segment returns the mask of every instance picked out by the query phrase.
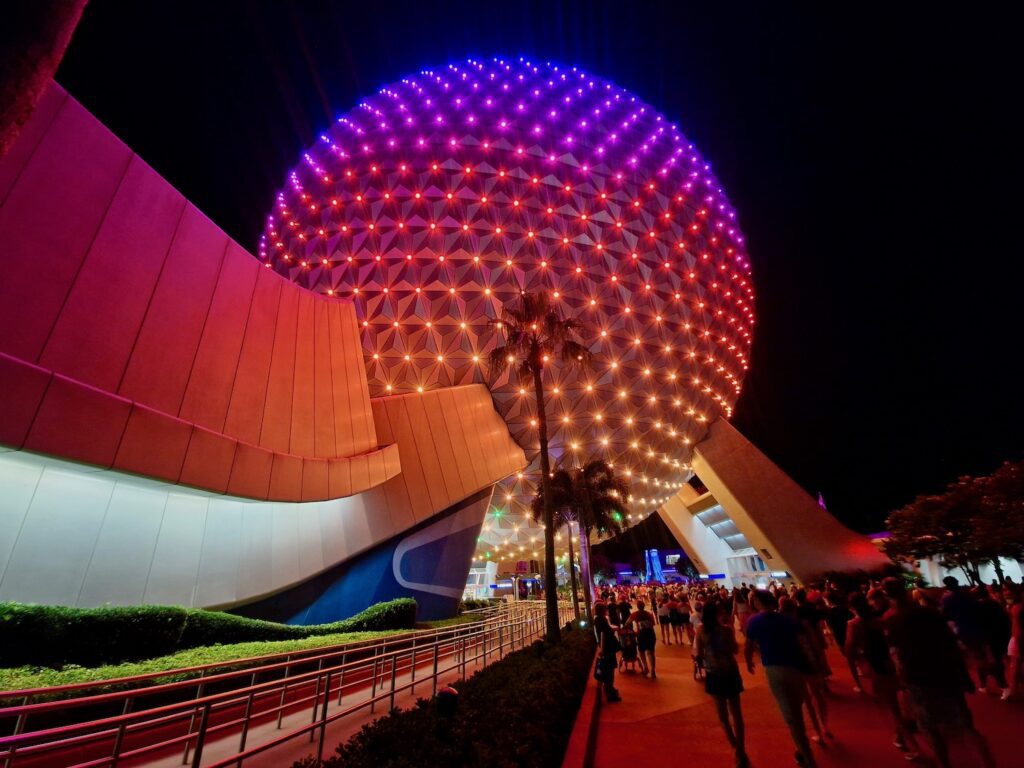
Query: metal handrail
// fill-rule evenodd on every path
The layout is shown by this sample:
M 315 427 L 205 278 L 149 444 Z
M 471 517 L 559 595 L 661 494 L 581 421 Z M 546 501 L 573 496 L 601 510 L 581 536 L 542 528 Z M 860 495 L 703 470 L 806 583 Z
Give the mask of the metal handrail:
M 317 657 L 331 651 L 345 652 L 378 646 L 382 644 L 395 644 L 417 638 L 458 630 L 471 624 L 433 629 L 413 630 L 385 637 L 264 655 L 234 659 L 131 676 L 37 688 L 0 691 L 0 699 L 32 698 L 38 696 L 68 693 L 117 685 L 128 685 L 175 675 L 194 674 L 202 675 L 210 670 L 252 663 L 243 670 L 233 670 L 247 674 L 255 668 L 278 660 L 299 661 Z M 507 606 L 499 605 L 491 607 L 466 611 L 462 614 L 478 614 L 485 615 L 499 613 Z M 4 716 L 7 708 L 0 708 L 0 717 Z
M 377 652 L 395 643 L 379 642 L 372 656 L 346 662 L 326 667 L 323 661 L 340 655 L 335 651 L 280 664 L 273 664 L 226 674 L 148 688 L 2 709 L 1 716 L 25 718 L 36 712 L 124 700 L 124 714 L 0 738 L 0 757 L 7 765 L 15 754 L 34 755 L 57 748 L 81 745 L 101 739 L 116 738 L 112 754 L 81 765 L 113 765 L 122 760 L 185 742 L 188 757 L 188 745 L 195 739 L 197 754 L 201 754 L 201 745 L 208 736 L 242 724 L 241 755 L 251 719 L 279 714 L 279 721 L 285 710 L 295 710 L 313 700 L 315 722 L 289 733 L 284 741 L 316 728 L 316 706 L 323 706 L 323 725 L 370 705 L 372 711 L 377 702 L 401 692 L 430 681 L 456 667 L 478 659 L 480 653 L 467 660 L 466 651 L 482 645 L 485 664 L 489 635 L 499 634 L 498 648 L 491 644 L 491 654 L 503 655 L 506 646 L 518 642 L 522 644 L 543 630 L 541 603 L 518 612 L 526 617 L 514 618 L 511 610 L 502 610 L 500 616 L 420 634 L 434 636 L 433 642 Z M 240 675 L 255 677 L 262 671 L 318 660 L 318 670 L 210 695 L 202 695 L 202 685 Z M 121 752 L 124 737 L 184 720 L 191 717 L 186 734 Z M 133 698 L 181 687 L 181 683 L 198 687 L 196 698 L 130 713 Z M 371 681 L 373 690 L 370 698 L 327 717 L 328 705 L 336 692 L 340 704 L 345 688 L 364 687 Z M 229 709 L 245 702 L 245 716 L 209 726 L 209 717 L 214 708 Z M 434 674 L 416 680 L 415 672 L 424 653 L 433 656 Z M 378 669 L 390 670 L 391 684 L 388 693 L 377 694 Z M 253 712 L 256 699 L 280 693 L 279 705 Z M 315 685 L 314 695 L 285 701 L 287 688 L 296 690 Z M 439 670 L 438 660 L 456 656 L 456 666 Z M 396 675 L 411 672 L 412 679 L 395 689 Z M 245 751 L 255 753 L 269 748 L 266 743 Z M 199 731 L 192 730 L 197 712 L 201 718 Z M 361 645 L 356 651 L 368 651 L 371 646 Z M 357 673 L 373 670 L 369 678 Z M 507 627 L 509 643 L 502 639 Z

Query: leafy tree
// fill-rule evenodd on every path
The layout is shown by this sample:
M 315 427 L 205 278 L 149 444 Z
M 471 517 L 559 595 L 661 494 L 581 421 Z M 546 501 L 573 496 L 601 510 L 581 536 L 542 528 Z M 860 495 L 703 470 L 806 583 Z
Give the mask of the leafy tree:
M 593 581 L 590 566 L 590 535 L 596 531 L 602 534 L 614 534 L 623 531 L 623 512 L 629 492 L 628 484 L 615 475 L 611 467 L 603 460 L 592 460 L 579 469 L 558 469 L 551 478 L 551 505 L 563 519 L 576 521 L 579 525 L 581 567 L 584 597 L 588 620 L 591 620 L 591 592 Z M 544 500 L 535 498 L 533 502 L 533 509 L 535 517 Z
M 542 515 L 545 532 L 545 551 L 544 580 L 547 619 L 546 625 L 548 641 L 557 642 L 560 636 L 557 606 L 556 573 L 554 538 L 555 527 L 550 485 L 551 466 L 549 456 L 544 381 L 544 373 L 558 361 L 565 367 L 584 367 L 590 365 L 591 352 L 576 340 L 582 327 L 577 321 L 564 318 L 552 304 L 546 291 L 532 294 L 524 292 L 519 300 L 503 307 L 500 317 L 493 321 L 504 338 L 504 344 L 498 346 L 489 354 L 489 370 L 496 377 L 508 369 L 514 369 L 521 383 L 532 383 L 535 395 L 540 454 Z
M 912 502 L 889 516 L 887 523 L 891 537 L 885 544 L 885 550 L 894 560 L 903 561 L 936 558 L 944 567 L 961 569 L 973 585 L 981 582 L 980 567 L 991 562 L 1001 582 L 1004 578 L 999 558 L 1024 559 L 1024 462 L 1007 462 L 992 475 L 980 478 L 965 476 L 950 484 L 943 494 L 919 496 Z

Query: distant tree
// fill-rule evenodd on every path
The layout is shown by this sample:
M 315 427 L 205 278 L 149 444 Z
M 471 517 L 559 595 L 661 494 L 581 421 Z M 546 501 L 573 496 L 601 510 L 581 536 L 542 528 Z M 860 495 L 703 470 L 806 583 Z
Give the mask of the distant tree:
M 914 561 L 933 557 L 946 568 L 962 570 L 971 584 L 981 584 L 980 568 L 986 564 L 992 564 L 1000 581 L 1004 579 L 1000 558 L 1024 560 L 1024 462 L 1007 462 L 992 475 L 980 478 L 965 476 L 950 484 L 943 494 L 920 496 L 904 507 L 890 514 L 887 523 L 891 538 L 884 545 L 886 553 L 896 561 Z
M 1004 581 L 1000 558 L 1020 561 L 1024 560 L 1024 461 L 1005 463 L 992 474 L 977 481 L 981 499 L 974 523 L 974 548 L 985 552 L 996 571 L 1000 584 Z
M 544 373 L 559 361 L 563 367 L 584 367 L 590 364 L 591 352 L 576 340 L 582 327 L 579 322 L 563 317 L 557 308 L 552 305 L 546 291 L 533 294 L 524 292 L 518 301 L 506 305 L 494 323 L 505 341 L 489 354 L 489 369 L 493 378 L 512 368 L 522 384 L 531 383 L 534 389 L 539 441 L 543 525 L 545 532 L 545 553 L 544 576 L 547 638 L 551 642 L 558 642 L 560 635 L 557 600 L 554 536 L 555 528 L 550 488 L 550 467 L 544 384 Z
M 589 541 L 592 533 L 613 534 L 621 532 L 624 527 L 624 510 L 627 503 L 629 488 L 627 483 L 615 475 L 611 467 L 603 460 L 592 460 L 579 469 L 558 469 L 551 478 L 551 500 L 553 508 L 566 519 L 576 521 L 579 526 L 579 546 L 584 598 L 588 620 L 592 619 L 591 612 L 593 578 L 591 574 Z M 535 497 L 533 506 L 535 516 L 539 503 Z

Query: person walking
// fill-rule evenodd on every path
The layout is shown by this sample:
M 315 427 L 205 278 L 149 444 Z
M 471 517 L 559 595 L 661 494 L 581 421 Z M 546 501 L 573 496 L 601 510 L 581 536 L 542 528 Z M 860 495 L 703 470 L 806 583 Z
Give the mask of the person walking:
M 593 626 L 599 650 L 597 664 L 595 668 L 595 677 L 604 689 L 607 702 L 621 702 L 621 697 L 614 685 L 614 678 L 617 665 L 617 655 L 620 645 L 615 633 L 615 629 L 608 621 L 608 605 L 599 602 L 594 607 L 594 621 Z
M 964 694 L 974 690 L 973 682 L 954 634 L 941 613 L 915 604 L 909 597 L 901 580 L 889 576 L 883 582 L 883 590 L 891 605 L 883 617 L 884 629 L 901 687 L 905 690 L 916 721 L 927 737 L 940 768 L 951 768 L 947 739 L 950 734 L 963 735 L 978 754 L 985 768 L 995 768 L 995 761 L 986 739 L 974 726 L 972 714 Z
M 1008 643 L 1007 650 L 1009 661 L 1007 688 L 1001 697 L 1002 701 L 1008 701 L 1016 697 L 1022 670 L 1021 660 L 1024 649 L 1024 588 L 1008 585 L 1005 590 L 1009 607 L 1009 614 L 1011 625 L 1011 636 Z
M 755 651 L 759 652 L 770 690 L 787 725 L 796 749 L 795 758 L 798 765 L 804 768 L 813 768 L 816 764 L 807 733 L 802 711 L 807 693 L 806 673 L 810 666 L 802 640 L 802 630 L 798 621 L 777 613 L 778 604 L 774 595 L 764 590 L 756 590 L 751 597 L 752 608 L 758 612 L 750 618 L 747 627 L 747 636 L 744 653 L 749 674 L 755 673 L 754 657 Z
M 706 670 L 705 681 L 706 692 L 714 699 L 718 716 L 728 741 L 734 750 L 737 768 L 748 768 L 750 762 L 745 750 L 745 729 L 740 701 L 743 685 L 736 656 L 739 650 L 732 626 L 723 623 L 723 619 L 731 619 L 731 613 L 720 616 L 720 607 L 710 602 L 703 610 L 703 624 L 696 634 L 694 656 L 702 661 Z
M 904 753 L 907 760 L 916 760 L 920 752 L 914 733 L 914 723 L 904 716 L 899 700 L 899 683 L 884 632 L 881 617 L 888 608 L 888 601 L 881 589 L 874 589 L 866 596 L 858 591 L 849 597 L 849 606 L 855 615 L 848 622 L 845 632 L 845 656 L 857 682 L 861 686 L 856 663 L 864 661 L 865 671 L 872 684 L 871 694 L 891 715 L 895 732 L 893 744 Z
M 642 674 L 650 674 L 651 679 L 656 679 L 655 650 L 657 639 L 654 627 L 655 623 L 655 618 L 653 614 L 646 610 L 643 600 L 638 600 L 636 609 L 628 618 L 626 625 L 631 625 L 635 627 L 637 634 L 637 645 Z
M 659 601 L 657 610 L 658 620 L 661 631 L 661 637 L 663 644 L 672 645 L 671 635 L 669 599 L 667 595 L 662 594 Z

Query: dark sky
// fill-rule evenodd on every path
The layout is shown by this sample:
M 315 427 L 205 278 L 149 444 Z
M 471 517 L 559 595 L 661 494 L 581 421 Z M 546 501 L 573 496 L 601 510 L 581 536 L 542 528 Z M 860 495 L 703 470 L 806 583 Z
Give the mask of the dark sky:
M 942 11 L 938 5 L 802 3 L 482 2 L 124 2 L 92 0 L 57 76 L 64 86 L 243 246 L 254 249 L 274 193 L 301 152 L 330 121 L 384 84 L 421 69 L 472 56 L 523 55 L 577 65 L 629 88 L 677 123 L 711 163 L 739 211 L 754 266 L 758 316 L 752 366 L 733 423 L 811 492 L 822 491 L 836 515 L 859 530 L 879 530 L 886 512 L 963 474 L 989 471 L 1004 459 L 1024 455 L 1024 412 L 1019 374 L 1023 325 L 1020 123 L 1021 63 L 1017 24 L 972 2 Z

